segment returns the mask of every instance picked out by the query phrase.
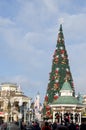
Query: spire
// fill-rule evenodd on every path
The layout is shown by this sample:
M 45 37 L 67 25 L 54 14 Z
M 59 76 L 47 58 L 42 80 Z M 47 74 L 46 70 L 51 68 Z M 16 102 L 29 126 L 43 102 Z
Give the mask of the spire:
M 59 31 L 62 32 L 62 24 L 60 24 L 60 28 Z

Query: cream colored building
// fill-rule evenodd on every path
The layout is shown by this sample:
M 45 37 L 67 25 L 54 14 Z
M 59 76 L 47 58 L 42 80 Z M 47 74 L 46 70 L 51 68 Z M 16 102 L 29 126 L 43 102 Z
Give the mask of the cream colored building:
M 86 95 L 83 95 L 83 99 L 82 102 L 84 106 L 82 118 L 82 120 L 86 122 Z
M 16 85 L 18 84 L 10 83 L 2 83 L 0 86 L 1 90 L 0 88 L 0 121 L 8 122 L 11 121 L 11 122 L 13 121 L 17 121 L 19 120 L 17 119 L 22 117 L 19 117 L 20 115 L 20 110 L 22 114 L 22 116 L 23 121 L 26 122 L 27 118 L 27 112 L 29 107 L 30 109 L 30 104 L 31 98 L 28 97 L 24 95 L 24 94 L 21 90 L 20 86 Z
M 68 81 L 65 81 L 60 91 L 60 97 L 59 95 L 58 99 L 54 100 L 52 104 L 49 104 L 52 109 L 53 115 L 53 123 L 56 119 L 60 124 L 62 121 L 66 121 L 64 122 L 68 123 L 72 121 L 75 123 L 81 124 L 82 113 L 84 108 L 84 106 L 77 98 L 73 96 L 73 91 Z

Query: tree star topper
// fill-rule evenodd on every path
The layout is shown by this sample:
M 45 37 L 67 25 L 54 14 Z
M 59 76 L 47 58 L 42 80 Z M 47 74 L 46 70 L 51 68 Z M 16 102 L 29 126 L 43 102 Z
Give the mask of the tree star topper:
M 64 23 L 64 19 L 63 18 L 59 18 L 58 20 L 60 24 L 63 24 Z

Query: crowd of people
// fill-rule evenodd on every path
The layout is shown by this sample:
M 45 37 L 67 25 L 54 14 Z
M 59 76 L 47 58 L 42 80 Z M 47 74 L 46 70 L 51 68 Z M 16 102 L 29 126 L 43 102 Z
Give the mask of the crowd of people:
M 22 121 L 21 128 L 19 128 L 19 126 L 17 122 L 13 122 L 10 126 L 10 130 L 86 130 L 86 123 L 84 122 L 80 123 L 82 124 L 80 125 L 73 123 L 73 120 L 72 122 L 67 124 L 63 123 L 60 124 L 56 122 L 53 123 L 46 121 L 41 122 L 41 123 L 37 121 L 31 121 L 33 122 L 28 122 L 30 123 L 26 124 L 23 122 Z M 8 126 L 7 125 L 3 123 L 4 124 L 0 124 L 4 127 L 0 127 L 0 130 L 8 130 Z
M 68 123 L 62 123 L 60 124 L 56 122 L 53 123 L 46 121 L 40 123 L 36 121 L 35 122 L 33 121 L 34 122 L 27 124 L 29 125 L 25 125 L 22 129 L 23 130 L 86 130 L 86 123 L 84 122 L 81 123 L 81 125 L 73 123 L 73 120 L 72 122 L 67 124 Z
M 73 120 L 71 123 L 67 124 L 63 123 L 59 124 L 56 122 L 52 123 L 47 121 L 43 122 L 42 122 L 40 126 L 38 122 L 33 122 L 31 125 L 31 129 L 30 128 L 29 126 L 28 129 L 29 130 L 82 130 L 86 130 L 86 123 L 84 122 L 81 123 L 81 125 L 73 123 Z

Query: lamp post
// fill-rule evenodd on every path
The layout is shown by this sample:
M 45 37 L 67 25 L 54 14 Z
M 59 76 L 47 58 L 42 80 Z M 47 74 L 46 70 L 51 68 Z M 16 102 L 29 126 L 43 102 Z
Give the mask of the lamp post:
M 10 101 L 11 107 L 11 120 L 10 120 L 12 123 L 13 119 L 12 109 L 14 101 L 11 97 Z
M 28 107 L 28 122 L 30 122 L 30 107 L 31 103 L 29 99 L 27 106 L 28 104 L 27 109 Z
M 30 115 L 29 120 L 30 121 L 35 119 L 34 115 L 35 117 L 34 110 L 35 109 L 30 108 L 29 113 L 29 117 Z
M 20 111 L 18 116 L 19 120 L 19 126 L 20 130 L 21 130 L 22 117 L 22 106 L 23 102 L 22 101 L 22 97 L 19 102 L 19 109 Z
M 24 109 L 24 121 L 26 124 L 27 120 L 27 115 L 26 117 L 27 111 L 27 106 L 25 104 Z
M 30 107 L 29 112 L 29 123 L 32 119 L 32 109 Z
M 19 126 L 20 130 L 21 130 L 21 126 L 22 120 L 22 114 L 20 112 L 18 116 L 19 120 Z

